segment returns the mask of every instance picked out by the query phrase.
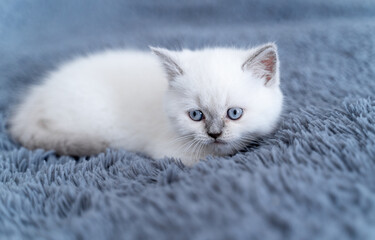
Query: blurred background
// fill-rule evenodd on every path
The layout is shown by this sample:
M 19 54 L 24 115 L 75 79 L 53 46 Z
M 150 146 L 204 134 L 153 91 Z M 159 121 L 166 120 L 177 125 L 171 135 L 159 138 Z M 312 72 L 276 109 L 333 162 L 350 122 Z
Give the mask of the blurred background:
M 4 110 L 12 101 L 13 97 L 12 89 L 18 89 L 28 83 L 37 81 L 41 76 L 61 62 L 79 54 L 83 54 L 107 48 L 137 48 L 147 50 L 148 45 L 168 47 L 172 49 L 189 48 L 193 49 L 210 46 L 225 46 L 248 47 L 270 41 L 277 43 L 279 47 L 282 71 L 283 88 L 288 92 L 301 91 L 312 98 L 316 91 L 306 91 L 305 87 L 317 88 L 306 80 L 313 77 L 315 81 L 322 81 L 322 86 L 330 88 L 340 74 L 358 76 L 359 72 L 349 68 L 339 69 L 350 64 L 351 59 L 343 62 L 341 58 L 365 57 L 370 50 L 373 55 L 375 2 L 368 0 L 337 0 L 333 1 L 319 0 L 310 1 L 298 0 L 249 0 L 219 1 L 209 0 L 177 1 L 173 0 L 140 1 L 136 0 L 113 0 L 109 1 L 89 0 L 30 0 L 26 1 L 14 0 L 1 0 L 0 8 L 0 110 Z M 321 94 L 321 101 L 307 98 L 302 99 L 298 104 L 324 104 L 325 95 Z M 329 66 L 318 59 L 328 57 L 331 61 Z M 333 59 L 329 55 L 338 50 L 341 54 Z M 304 81 L 304 85 L 292 83 Z M 293 106 L 294 100 L 289 105 Z

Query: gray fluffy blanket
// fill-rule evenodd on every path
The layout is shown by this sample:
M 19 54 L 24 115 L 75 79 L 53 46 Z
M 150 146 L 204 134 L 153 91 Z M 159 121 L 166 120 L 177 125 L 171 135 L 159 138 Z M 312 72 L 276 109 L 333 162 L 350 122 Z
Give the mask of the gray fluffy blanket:
M 375 2 L 368 0 L 307 1 L 303 0 L 279 1 L 275 0 L 227 1 L 200 0 L 188 1 L 160 0 L 156 1 L 44 0 L 23 1 L 17 0 L 1 0 L 0 5 L 0 239 L 275 239 L 375 239 Z M 56 156 L 53 151 L 24 149 L 9 138 L 6 126 L 7 117 L 17 101 L 23 97 L 23 91 L 28 85 L 38 82 L 45 73 L 72 57 L 108 48 L 130 47 L 144 49 L 151 45 L 173 48 L 198 48 L 206 46 L 250 46 L 274 40 L 279 46 L 282 88 L 286 96 L 286 107 L 280 124 L 276 132 L 245 151 L 230 157 L 206 159 L 190 169 L 168 158 L 159 162 L 130 152 L 110 150 L 97 156 L 75 159 L 68 156 Z

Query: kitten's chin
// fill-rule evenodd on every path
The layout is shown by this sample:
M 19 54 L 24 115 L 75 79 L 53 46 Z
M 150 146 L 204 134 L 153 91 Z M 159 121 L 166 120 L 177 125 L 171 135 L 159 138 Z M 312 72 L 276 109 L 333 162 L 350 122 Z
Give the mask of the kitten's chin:
M 214 141 L 213 141 L 208 144 L 207 143 L 207 148 L 212 154 L 217 155 L 230 155 L 236 153 L 234 152 L 238 152 L 233 148 L 233 146 L 227 142 L 220 140 L 216 140 Z

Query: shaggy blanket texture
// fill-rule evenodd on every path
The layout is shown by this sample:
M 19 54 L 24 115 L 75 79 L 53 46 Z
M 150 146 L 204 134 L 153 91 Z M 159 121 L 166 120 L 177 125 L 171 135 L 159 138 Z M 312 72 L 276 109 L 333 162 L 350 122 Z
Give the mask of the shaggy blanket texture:
M 0 6 L 0 239 L 258 239 L 375 239 L 375 2 L 368 0 L 307 1 L 303 0 L 279 1 L 275 0 L 229 1 L 197 0 L 184 2 L 171 0 L 160 1 L 38 0 L 29 1 L 1 0 Z M 109 48 L 133 48 L 146 49 L 150 45 L 172 48 L 198 48 L 206 46 L 253 46 L 273 40 L 279 45 L 282 89 L 286 97 L 286 105 L 280 125 L 274 133 L 248 149 L 231 157 L 207 159 L 190 168 L 170 159 L 158 161 L 130 152 L 110 150 L 97 156 L 75 159 L 68 156 L 56 156 L 53 151 L 43 150 L 29 151 L 11 140 L 7 132 L 6 123 L 9 114 L 27 86 L 38 82 L 46 72 L 75 56 Z

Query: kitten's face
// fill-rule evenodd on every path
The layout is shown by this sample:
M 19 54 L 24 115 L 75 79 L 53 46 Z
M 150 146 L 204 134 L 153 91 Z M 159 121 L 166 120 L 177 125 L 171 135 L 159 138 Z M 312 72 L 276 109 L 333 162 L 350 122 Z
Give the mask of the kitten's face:
M 200 151 L 205 154 L 225 155 L 234 153 L 242 149 L 258 136 L 269 133 L 274 127 L 280 114 L 282 105 L 282 94 L 279 88 L 279 81 L 277 61 L 277 55 L 272 55 L 272 62 L 267 62 L 267 55 L 255 60 L 265 64 L 265 68 L 273 71 L 270 75 L 261 69 L 259 65 L 252 65 L 254 61 L 251 57 L 262 49 L 258 48 L 246 51 L 229 49 L 212 49 L 194 52 L 188 51 L 169 53 L 174 61 L 167 66 L 173 74 L 169 75 L 170 83 L 165 102 L 165 108 L 171 124 L 178 134 L 182 145 L 182 151 L 196 153 Z M 271 63 L 277 64 L 274 66 L 268 65 Z

